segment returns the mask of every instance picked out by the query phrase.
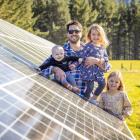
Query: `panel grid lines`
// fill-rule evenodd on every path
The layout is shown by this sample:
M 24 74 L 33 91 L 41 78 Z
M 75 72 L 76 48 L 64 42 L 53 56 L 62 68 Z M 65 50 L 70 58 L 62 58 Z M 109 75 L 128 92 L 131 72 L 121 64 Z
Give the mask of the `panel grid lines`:
M 39 57 L 35 57 L 36 55 L 39 56 L 38 55 L 36 52 L 35 55 L 33 51 L 30 52 L 29 50 L 25 50 L 22 46 L 22 49 L 21 47 L 17 48 L 17 45 L 20 46 L 23 44 L 20 44 L 20 41 L 19 43 L 15 42 L 12 40 L 3 39 L 2 41 L 1 39 L 1 43 L 5 44 L 6 42 L 6 46 L 12 46 L 12 49 L 16 50 L 15 51 L 15 53 L 19 54 L 25 58 L 31 61 L 32 62 L 41 63 L 42 59 L 37 58 Z M 11 49 L 11 47 L 8 48 Z M 23 45 L 24 46 L 24 43 Z
M 16 38 L 16 39 L 25 41 L 31 43 L 32 46 L 34 42 L 37 44 L 42 46 L 46 44 L 49 46 L 53 46 L 51 45 L 55 44 L 44 39 L 34 35 L 24 30 L 9 23 L 5 21 L 1 20 L 0 21 L 0 26 L 1 26 L 0 30 L 2 34 L 0 34 L 0 35 L 5 36 L 5 35 L 9 37 Z
M 1 119 L 3 119 L 4 122 L 5 120 L 5 124 L 7 123 L 7 126 L 5 125 L 4 124 L 0 124 L 3 125 L 8 129 L 4 131 L 3 130 L 3 134 L 2 132 L 0 137 L 6 133 L 7 131 L 8 130 L 14 131 L 16 134 L 24 138 L 24 137 L 12 129 L 11 130 L 11 125 L 12 127 L 15 123 L 16 122 L 20 119 L 21 116 L 18 116 L 18 118 L 15 118 L 15 115 L 14 117 L 12 113 L 10 114 L 6 111 L 10 109 L 15 105 L 13 103 L 11 107 L 9 104 L 9 108 L 5 109 L 4 110 L 2 113 L 1 117 L 0 115 Z M 7 119 L 10 118 L 12 119 L 12 124 L 10 119 L 9 123 L 6 119 Z M 4 118 L 7 116 L 8 116 L 8 118 Z M 4 99 L 3 101 L 5 101 Z M 3 114 L 3 117 L 2 116 Z M 1 122 L 0 121 L 0 123 L 1 123 Z M 26 138 L 25 137 L 25 139 L 26 139 Z
M 59 96 L 59 94 L 57 94 L 53 91 L 52 91 L 50 86 L 48 87 L 50 87 L 48 90 L 47 86 L 42 85 L 38 82 L 37 82 L 39 85 L 45 88 L 49 91 L 62 98 L 63 98 L 68 102 L 73 105 L 77 107 L 81 110 L 82 110 L 92 117 L 93 117 L 102 122 L 103 123 L 105 123 L 108 127 L 109 125 L 110 129 L 112 129 L 125 136 L 129 138 L 129 137 L 115 128 L 111 126 L 104 122 L 100 119 L 95 116 L 93 116 L 95 115 L 88 112 L 87 111 L 82 109 L 81 107 L 77 106 L 72 102 L 74 101 L 70 101 L 65 98 L 63 97 L 65 96 Z M 66 96 L 64 93 L 64 91 L 63 93 L 61 89 L 60 90 L 62 92 L 59 92 L 59 89 L 58 91 L 57 89 L 57 93 L 61 93 L 62 94 Z M 70 94 L 67 95 L 70 96 Z M 95 108 L 97 108 L 96 106 Z M 36 81 L 35 80 L 35 82 L 36 82 Z M 54 86 L 55 88 L 55 85 Z M 53 89 L 54 89 L 54 88 L 53 87 Z M 117 122 L 117 119 L 116 120 Z
M 33 90 L 31 90 L 33 94 L 41 93 L 41 94 L 45 96 L 38 95 L 42 98 L 39 99 L 42 100 L 43 98 L 44 97 L 50 95 L 49 99 L 47 100 L 51 101 L 48 103 L 52 104 L 50 106 L 51 108 L 54 103 L 55 104 L 57 105 L 54 105 L 58 107 L 57 103 L 53 102 L 52 99 L 54 95 L 54 93 L 56 97 L 54 98 L 56 98 L 60 97 L 61 100 L 64 100 L 62 106 L 59 107 L 62 109 L 59 109 L 63 112 L 66 112 L 67 110 L 68 103 L 69 104 L 71 104 L 71 106 L 74 106 L 76 111 L 81 112 L 84 114 L 84 113 L 87 114 L 86 119 L 87 121 L 88 119 L 91 123 L 88 123 L 86 120 L 86 125 L 92 127 L 90 128 L 94 127 L 90 125 L 92 124 L 92 120 L 89 118 L 93 116 L 93 115 L 88 113 L 79 107 L 65 99 L 66 98 L 62 97 L 59 95 L 57 94 L 52 92 L 50 93 L 52 94 L 48 93 L 49 90 L 45 87 L 40 88 L 45 92 L 43 93 L 41 92 L 37 92 L 37 90 L 32 87 Z M 41 110 L 42 110 L 46 113 L 49 114 L 55 118 L 56 118 L 61 122 L 63 123 L 64 122 L 64 118 L 63 117 L 59 117 L 57 114 L 57 117 L 54 115 L 55 113 L 53 109 L 52 108 L 50 110 L 48 106 L 45 108 L 41 105 L 40 107 L 38 101 L 40 100 L 34 101 L 32 102 L 31 100 L 27 100 L 28 98 L 25 98 L 29 96 L 26 96 L 30 94 L 30 91 L 28 90 L 24 99 L 26 100 L 29 102 L 30 101 L 31 101 L 31 102 L 33 105 Z M 83 130 L 82 130 L 77 127 L 74 129 L 79 132 L 77 133 L 81 133 L 83 136 Z M 77 117 L 75 122 L 78 122 L 80 118 L 77 114 L 76 118 Z M 99 119 L 97 119 L 100 123 L 98 125 L 103 122 Z M 10 87 L 5 87 L 8 89 L 11 91 L 12 90 L 8 88 Z M 101 132 L 101 128 L 98 127 L 98 128 Z M 14 85 L 14 87 L 19 84 L 16 83 L 16 85 Z M 112 132 L 112 127 L 110 127 L 110 128 Z M 39 87 L 37 86 L 33 85 L 35 86 L 33 87 Z M 46 92 L 47 94 L 46 95 L 44 94 Z M 34 84 L 36 83 L 34 80 Z M 22 83 L 26 83 L 28 82 L 24 82 Z M 14 91 L 12 92 L 16 94 Z M 46 105 L 48 104 L 46 101 Z M 20 88 L 19 86 L 18 90 Z M 97 118 L 95 117 L 94 117 L 95 119 Z M 24 96 L 23 94 L 23 96 L 22 99 Z M 20 82 L 22 82 L 21 80 Z M 46 91 L 47 90 L 48 90 L 47 92 Z M 24 91 L 23 93 L 25 93 Z M 31 84 L 31 81 L 30 82 Z
M 74 102 L 77 104 L 77 102 L 75 102 L 76 101 L 78 100 L 78 101 L 81 100 L 82 105 L 81 103 L 80 107 L 86 110 L 92 114 L 94 115 L 95 114 L 100 118 L 105 121 L 107 122 L 114 127 L 118 127 L 116 124 L 118 123 L 118 119 L 117 119 L 113 116 L 111 116 L 107 113 L 101 109 L 97 108 L 98 107 L 93 106 L 90 104 L 89 103 L 87 104 L 82 100 L 79 98 L 78 97 L 76 98 L 72 92 L 73 96 L 69 94 L 66 94 L 69 92 L 65 92 L 65 88 L 64 91 L 62 87 L 61 86 L 60 90 L 56 89 L 53 88 L 55 87 L 59 87 L 54 83 L 53 82 L 51 83 L 50 84 L 48 87 L 51 89 L 56 90 L 57 90 L 58 93 L 62 96 L 67 98 L 70 102 Z M 49 85 L 49 82 L 51 82 L 51 81 L 45 79 L 40 77 L 40 79 L 38 76 L 38 79 L 39 83 L 43 84 L 46 88 L 48 83 Z M 50 87 L 52 86 L 51 85 L 54 85 L 54 87 Z M 75 101 L 72 100 L 70 99 L 75 99 L 75 100 Z M 83 106 L 86 104 L 86 107 Z M 107 117 L 104 117 L 105 116 Z
M 2 67 L 0 71 L 0 139 L 21 140 L 47 140 L 51 139 L 62 140 L 110 140 L 108 139 L 117 140 L 128 140 L 135 139 L 127 127 L 125 123 L 123 125 L 119 125 L 119 119 L 118 119 L 99 108 L 85 101 L 75 94 L 56 83 L 41 76 L 35 71 L 32 69 L 38 66 L 46 57 L 50 55 L 51 49 L 54 44 L 29 33 L 7 22 L 0 20 L 0 61 L 0 67 Z
M 35 114 L 33 113 L 35 111 L 33 111 L 29 113 L 33 114 L 31 115 Z M 36 115 L 34 119 L 36 120 L 37 116 Z M 26 118 L 28 117 L 23 117 Z M 30 116 L 29 114 L 28 116 Z M 29 110 L 29 109 L 28 108 L 28 110 Z M 27 115 L 26 114 L 26 116 L 27 116 Z M 21 118 L 21 117 L 20 116 L 20 118 Z M 24 120 L 25 120 L 25 119 L 24 118 Z M 21 120 L 21 122 L 22 122 L 22 121 Z M 23 121 L 23 123 L 24 123 L 24 122 Z M 27 123 L 27 125 L 28 125 L 28 124 Z M 36 129 L 36 131 L 37 131 L 37 130 Z
M 68 130 L 68 131 L 73 133 L 79 137 L 80 137 L 86 140 L 88 138 L 83 137 L 80 133 L 78 133 L 67 126 L 60 122 L 54 118 L 50 116 L 44 112 L 34 106 L 26 101 L 27 100 L 22 99 L 19 97 L 15 95 L 9 91 L 3 88 L 1 89 L 10 95 L 13 96 L 14 96 L 14 97 L 22 102 L 28 106 L 29 106 L 33 109 L 34 109 L 38 112 L 50 119 L 56 123 L 62 126 L 63 126 L 63 128 Z
M 70 101 L 66 99 L 63 97 L 64 100 L 68 101 L 71 104 L 71 100 L 72 100 L 72 102 L 76 102 L 76 99 L 74 98 L 74 96 L 69 96 L 69 94 L 68 94 L 68 97 L 71 97 Z M 38 102 L 36 102 L 36 104 L 34 104 L 36 107 L 40 108 L 42 110 L 43 109 L 43 106 L 41 104 L 38 104 Z M 28 76 L 29 79 L 31 79 L 29 80 L 31 84 L 31 81 L 33 81 L 41 86 L 41 84 L 40 84 L 31 78 L 31 77 Z M 16 88 L 17 89 L 21 88 L 21 91 L 26 89 L 28 91 L 28 88 L 27 87 L 25 88 L 23 85 L 22 87 L 24 87 L 23 89 L 21 88 L 21 86 L 20 86 Z M 27 98 L 28 98 L 28 100 L 30 100 L 31 101 L 32 100 L 32 103 L 34 102 L 34 100 L 32 100 L 32 98 L 30 98 L 30 96 L 26 98 L 25 100 L 27 100 Z M 76 128 L 77 131 L 80 131 L 82 133 L 82 131 L 80 129 Z M 12 87 L 15 87 L 18 86 L 17 82 L 16 82 L 16 85 Z M 55 93 L 55 95 L 56 95 L 62 98 L 61 96 L 60 96 Z M 80 104 L 80 98 L 78 102 L 78 104 Z M 52 112 L 53 115 L 53 113 L 52 110 L 49 110 L 50 112 Z M 62 118 L 59 117 L 60 120 L 59 121 L 61 120 L 62 121 Z M 31 94 L 28 95 L 32 95 L 32 91 Z M 53 94 L 54 92 L 51 91 Z M 58 116 L 57 116 L 57 119 L 58 119 Z M 20 80 L 21 82 L 22 80 Z M 29 82 L 27 82 L 28 84 Z M 48 90 L 48 87 L 47 90 Z M 18 93 L 18 90 L 17 90 Z M 42 109 L 41 106 L 42 106 Z M 30 80 L 32 80 L 30 81 Z M 33 77 L 33 76 L 32 76 Z M 26 79 L 26 78 L 25 78 Z M 26 82 L 25 82 L 26 83 Z M 4 87 L 4 86 L 3 86 Z M 63 88 L 62 89 L 63 89 Z M 41 93 L 41 92 L 40 92 Z M 66 96 L 65 96 L 66 97 Z M 41 99 L 41 98 L 40 98 Z M 43 99 L 43 98 L 42 98 Z M 49 99 L 50 100 L 50 99 Z M 52 104 L 52 103 L 51 103 Z M 48 109 L 47 109 L 48 110 Z M 80 111 L 80 110 L 79 110 Z M 47 112 L 48 113 L 48 112 Z M 91 115 L 92 116 L 92 115 Z

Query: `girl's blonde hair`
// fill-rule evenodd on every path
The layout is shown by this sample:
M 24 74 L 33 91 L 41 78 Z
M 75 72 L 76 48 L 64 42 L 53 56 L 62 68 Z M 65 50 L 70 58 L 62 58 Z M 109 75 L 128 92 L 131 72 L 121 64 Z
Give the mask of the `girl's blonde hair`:
M 109 45 L 109 41 L 104 30 L 100 25 L 96 24 L 92 24 L 89 28 L 89 30 L 87 36 L 87 41 L 90 42 L 91 42 L 91 31 L 94 30 L 95 30 L 100 34 L 101 40 L 102 41 L 98 42 L 100 45 L 105 47 Z
M 125 89 L 123 81 L 121 72 L 117 71 L 113 71 L 115 72 L 111 72 L 108 77 L 107 80 L 108 81 L 111 77 L 115 77 L 119 78 L 120 82 L 120 87 L 119 85 L 118 90 L 122 91 L 126 90 Z M 107 81 L 107 90 L 109 90 L 109 86 Z

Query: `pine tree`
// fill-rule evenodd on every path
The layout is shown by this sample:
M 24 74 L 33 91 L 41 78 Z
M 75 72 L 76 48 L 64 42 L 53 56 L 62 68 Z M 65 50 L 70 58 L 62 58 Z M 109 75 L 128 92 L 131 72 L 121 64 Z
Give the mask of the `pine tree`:
M 1 1 L 0 6 L 0 12 L 1 18 L 10 22 L 20 27 L 26 29 L 24 30 L 32 31 L 32 25 L 34 21 L 32 19 L 32 10 L 31 12 L 32 1 L 26 0 L 17 0 L 13 1 L 9 0 L 3 0 L 5 1 Z
M 131 41 L 132 41 L 131 45 L 133 46 L 133 51 L 132 49 L 133 58 L 131 59 L 139 60 L 140 58 L 140 38 L 139 40 L 140 32 L 140 5 L 139 1 L 133 0 L 132 1 L 132 2 L 130 6 L 131 10 L 130 9 L 132 21 L 131 22 L 132 26 L 131 29 L 132 27 L 132 32 L 130 32 L 134 35 L 132 36 L 131 37 Z
M 89 2 L 90 1 L 84 0 L 69 0 L 69 7 L 70 11 L 71 19 L 77 20 L 82 24 L 83 28 L 83 37 L 85 36 L 87 31 L 87 27 L 93 23 L 96 17 L 96 12 L 92 10 L 91 6 Z
M 116 59 L 136 59 L 138 52 L 139 52 L 138 49 L 137 45 L 135 45 L 137 36 L 136 34 L 137 34 L 135 29 L 137 28 L 136 25 L 137 25 L 136 22 L 138 18 L 136 18 L 137 8 L 136 4 L 135 4 L 134 0 L 130 2 L 132 3 L 126 3 L 123 1 L 122 0 L 119 4 L 118 13 L 118 20 L 117 18 L 118 23 L 116 27 L 115 36 L 113 36 L 113 38 L 112 42 L 117 42 L 113 44 L 113 56 L 116 56 L 115 60 Z M 135 52 L 136 54 L 133 53 Z
M 69 11 L 67 2 L 66 1 L 54 0 L 47 0 L 45 4 L 45 6 L 40 6 L 41 4 L 38 6 L 40 7 L 44 7 L 41 9 L 43 9 L 41 13 L 39 14 L 38 15 L 36 22 L 34 26 L 34 30 L 40 30 L 40 32 L 47 32 L 48 34 L 49 35 L 45 36 L 44 37 L 53 42 L 59 44 L 63 44 L 66 38 L 66 30 L 65 26 L 66 24 L 70 19 Z
M 114 26 L 114 22 L 116 22 L 116 18 L 114 21 L 114 17 L 117 11 L 116 8 L 116 3 L 115 1 L 105 0 L 104 1 L 100 0 L 89 0 L 90 3 L 93 11 L 96 11 L 96 16 L 97 14 L 95 21 L 93 22 L 100 24 L 105 30 L 109 39 L 111 44 L 109 45 L 111 46 L 108 46 L 107 50 L 110 57 L 111 60 L 112 58 L 113 53 L 112 55 L 113 42 L 112 44 L 111 41 L 112 43 L 113 32 Z

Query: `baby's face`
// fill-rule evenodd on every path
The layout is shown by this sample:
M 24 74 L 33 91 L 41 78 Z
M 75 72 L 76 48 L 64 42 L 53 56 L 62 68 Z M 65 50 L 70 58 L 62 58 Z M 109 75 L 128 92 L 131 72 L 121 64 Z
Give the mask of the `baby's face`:
M 54 50 L 53 49 L 52 56 L 56 61 L 59 61 L 63 60 L 64 56 L 64 52 L 63 48 L 58 48 Z

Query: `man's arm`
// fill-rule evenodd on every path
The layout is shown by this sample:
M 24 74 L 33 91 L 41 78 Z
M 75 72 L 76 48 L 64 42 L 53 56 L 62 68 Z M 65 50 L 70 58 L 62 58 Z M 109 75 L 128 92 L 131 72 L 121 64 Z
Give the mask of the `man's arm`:
M 66 60 L 69 61 L 78 61 L 79 59 L 79 57 L 73 56 L 66 56 Z
M 95 64 L 99 66 L 99 67 L 103 69 L 102 63 L 104 62 L 101 60 L 101 59 L 93 57 L 87 57 L 85 60 L 85 66 L 88 67 L 89 67 Z
M 95 64 L 99 67 L 106 72 L 110 70 L 111 66 L 111 64 L 109 62 L 108 56 L 106 50 L 107 49 L 104 49 L 104 53 L 102 58 L 88 57 L 86 58 L 85 63 L 86 66 L 89 67 Z

